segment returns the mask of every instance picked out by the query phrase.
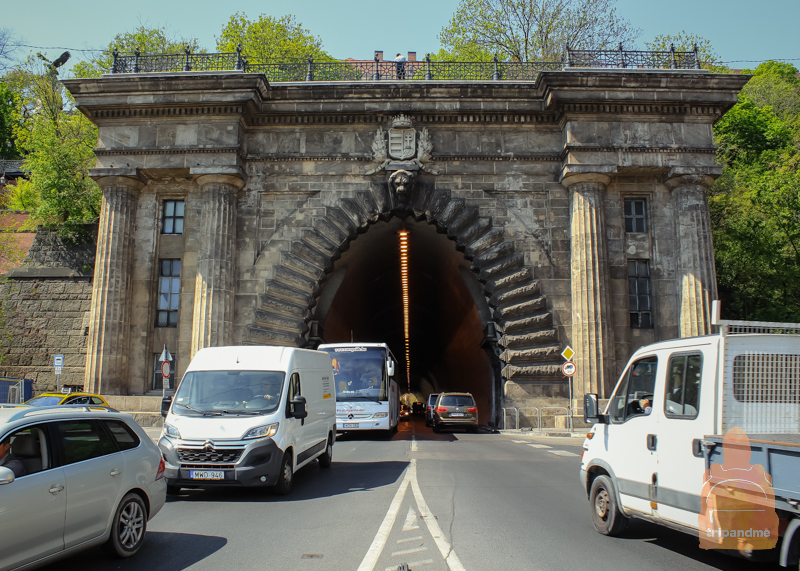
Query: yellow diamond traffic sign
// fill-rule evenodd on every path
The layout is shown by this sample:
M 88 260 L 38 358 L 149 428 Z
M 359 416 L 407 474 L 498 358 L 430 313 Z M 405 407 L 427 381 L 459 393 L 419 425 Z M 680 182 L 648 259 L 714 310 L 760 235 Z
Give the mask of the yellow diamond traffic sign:
M 568 361 L 570 361 L 571 360 L 575 353 L 571 348 L 570 346 L 566 346 L 563 351 L 562 350 L 561 356 Z

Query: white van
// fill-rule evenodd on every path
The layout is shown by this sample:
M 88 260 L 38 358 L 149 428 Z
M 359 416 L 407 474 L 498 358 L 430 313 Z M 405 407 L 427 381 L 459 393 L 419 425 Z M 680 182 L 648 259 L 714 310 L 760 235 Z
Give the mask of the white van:
M 289 347 L 239 346 L 201 349 L 193 358 L 169 407 L 159 445 L 166 461 L 167 493 L 178 493 L 181 487 L 207 487 L 223 485 L 272 486 L 282 495 L 291 490 L 294 472 L 318 458 L 322 467 L 330 467 L 336 431 L 336 407 L 331 360 L 326 353 Z

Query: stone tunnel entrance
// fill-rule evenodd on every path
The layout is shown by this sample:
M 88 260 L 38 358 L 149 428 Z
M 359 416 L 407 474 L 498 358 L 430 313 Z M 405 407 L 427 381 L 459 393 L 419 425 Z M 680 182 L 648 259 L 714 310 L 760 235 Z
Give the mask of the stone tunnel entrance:
M 455 243 L 426 222 L 417 222 L 410 216 L 404 219 L 397 217 L 371 225 L 367 233 L 352 242 L 349 248 L 336 263 L 321 293 L 313 318 L 321 324 L 324 342 L 386 342 L 398 360 L 397 382 L 400 393 L 410 392 L 422 399 L 432 392 L 461 391 L 473 393 L 479 408 L 480 422 L 486 425 L 495 419 L 499 373 L 489 356 L 496 342 L 484 342 L 486 323 L 491 320 L 490 310 L 483 295 L 483 288 L 462 253 L 457 251 Z M 398 232 L 402 230 L 409 232 L 410 369 L 411 387 L 407 386 Z

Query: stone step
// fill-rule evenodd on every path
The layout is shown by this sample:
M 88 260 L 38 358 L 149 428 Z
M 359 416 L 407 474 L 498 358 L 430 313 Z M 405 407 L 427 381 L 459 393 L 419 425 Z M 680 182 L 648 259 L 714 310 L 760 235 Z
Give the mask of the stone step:
M 449 200 L 442 210 L 441 214 L 438 217 L 438 222 L 443 226 L 447 227 L 450 221 L 455 219 L 465 207 L 465 203 L 464 199 L 457 198 Z
M 500 357 L 506 363 L 518 366 L 525 364 L 552 361 L 560 356 L 562 349 L 560 344 L 520 348 L 508 348 L 504 350 Z
M 564 378 L 561 367 L 562 367 L 562 362 L 550 362 L 520 366 L 509 364 L 502 369 L 502 375 L 504 379 L 511 380 L 516 382 L 523 381 L 551 380 Z
M 343 198 L 341 202 L 343 210 L 354 223 L 357 231 L 359 230 L 363 231 L 370 225 L 370 220 L 366 211 L 359 205 L 357 201 L 351 198 Z
M 529 281 L 533 279 L 533 269 L 528 266 L 523 266 L 522 268 L 516 269 L 508 273 L 490 280 L 486 282 L 485 291 L 491 294 L 511 287 L 523 282 Z
M 305 346 L 306 342 L 305 338 L 287 331 L 254 325 L 250 325 L 248 328 L 247 340 L 245 344 L 252 345 L 268 345 L 298 347 Z
M 454 238 L 460 234 L 464 230 L 469 227 L 478 220 L 479 213 L 477 208 L 465 206 L 460 213 L 453 218 L 447 225 L 447 234 L 449 238 Z M 491 220 L 489 220 L 489 226 L 491 226 Z M 462 239 L 461 243 L 465 243 Z
M 495 319 L 506 319 L 514 317 L 533 314 L 546 308 L 546 298 L 542 296 L 499 306 L 495 309 L 494 313 Z
M 357 235 L 357 225 L 343 209 L 334 207 L 328 207 L 326 210 L 327 219 L 331 221 L 337 228 L 340 232 L 350 239 L 354 239 Z
M 552 325 L 552 313 L 548 311 L 540 314 L 527 316 L 508 320 L 501 320 L 498 324 L 500 331 L 505 334 L 522 333 L 535 331 L 541 329 L 550 328 Z
M 492 221 L 491 217 L 481 217 L 473 220 L 468 227 L 461 231 L 456 237 L 457 241 L 465 245 L 471 244 L 477 240 L 492 228 Z M 477 213 L 477 209 L 475 209 L 476 215 Z
M 330 258 L 338 253 L 338 248 L 334 243 L 318 231 L 316 230 L 306 230 L 303 235 L 301 242 L 307 245 L 313 250 L 322 253 L 326 258 Z
M 425 214 L 426 218 L 429 223 L 438 222 L 440 219 L 440 215 L 450 201 L 451 196 L 450 191 L 438 190 L 432 196 L 425 210 Z
M 465 257 L 468 259 L 472 259 L 484 251 L 503 241 L 504 237 L 504 231 L 500 228 L 492 228 L 478 239 L 468 246 L 465 250 Z
M 308 292 L 313 295 L 318 286 L 317 280 L 298 273 L 290 268 L 282 265 L 274 266 L 273 280 L 297 291 L 304 292 Z
M 531 280 L 530 282 L 522 283 L 510 289 L 504 289 L 495 293 L 490 297 L 489 302 L 491 305 L 498 306 L 506 304 L 526 298 L 540 295 L 540 282 L 537 280 Z
M 299 306 L 312 307 L 314 303 L 314 299 L 312 295 L 305 293 L 274 280 L 267 281 L 267 294 L 260 295 L 260 300 L 262 304 L 269 305 L 266 298 L 272 297 L 280 300 L 284 300 Z
M 558 335 L 556 329 L 550 328 L 527 333 L 517 334 L 505 334 L 500 338 L 499 343 L 502 347 L 510 348 L 523 347 L 529 347 L 537 345 L 543 345 L 558 342 Z
M 297 257 L 312 265 L 316 269 L 315 273 L 318 275 L 330 269 L 332 265 L 330 260 L 330 256 L 321 252 L 307 242 L 301 240 L 292 243 L 291 248 L 291 253 Z
M 281 257 L 282 259 L 282 266 L 289 269 L 295 273 L 316 282 L 323 278 L 325 274 L 324 269 L 305 259 L 289 253 L 283 253 Z
M 304 320 L 285 316 L 258 309 L 254 310 L 254 325 L 265 328 L 274 329 L 302 336 L 308 331 L 308 326 Z
M 332 222 L 326 218 L 319 218 L 314 220 L 314 228 L 317 233 L 332 244 L 336 251 L 349 241 L 347 234 L 343 232 Z
M 475 256 L 472 264 L 474 269 L 480 269 L 493 264 L 515 253 L 514 243 L 509 241 L 504 241 L 488 249 L 479 255 Z
M 303 320 L 310 316 L 310 311 L 307 306 L 302 306 L 284 299 L 268 294 L 260 294 L 259 298 L 260 302 L 259 309 L 263 311 L 282 315 L 288 317 Z
M 480 271 L 478 276 L 480 281 L 485 282 L 516 270 L 524 265 L 524 253 L 514 253 L 509 256 L 489 266 L 485 267 Z
M 378 221 L 380 211 L 376 202 L 372 194 L 368 191 L 358 191 L 356 194 L 355 201 L 366 214 L 367 216 L 368 223 L 374 223 Z

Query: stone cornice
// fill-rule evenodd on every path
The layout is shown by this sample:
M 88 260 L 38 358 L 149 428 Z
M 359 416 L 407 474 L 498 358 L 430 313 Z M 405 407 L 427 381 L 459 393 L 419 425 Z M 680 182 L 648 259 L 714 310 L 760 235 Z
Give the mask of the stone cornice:
M 96 156 L 117 156 L 140 155 L 164 155 L 187 154 L 218 153 L 239 153 L 240 147 L 194 147 L 150 148 L 131 148 L 120 148 L 116 149 L 96 148 L 94 152 Z

